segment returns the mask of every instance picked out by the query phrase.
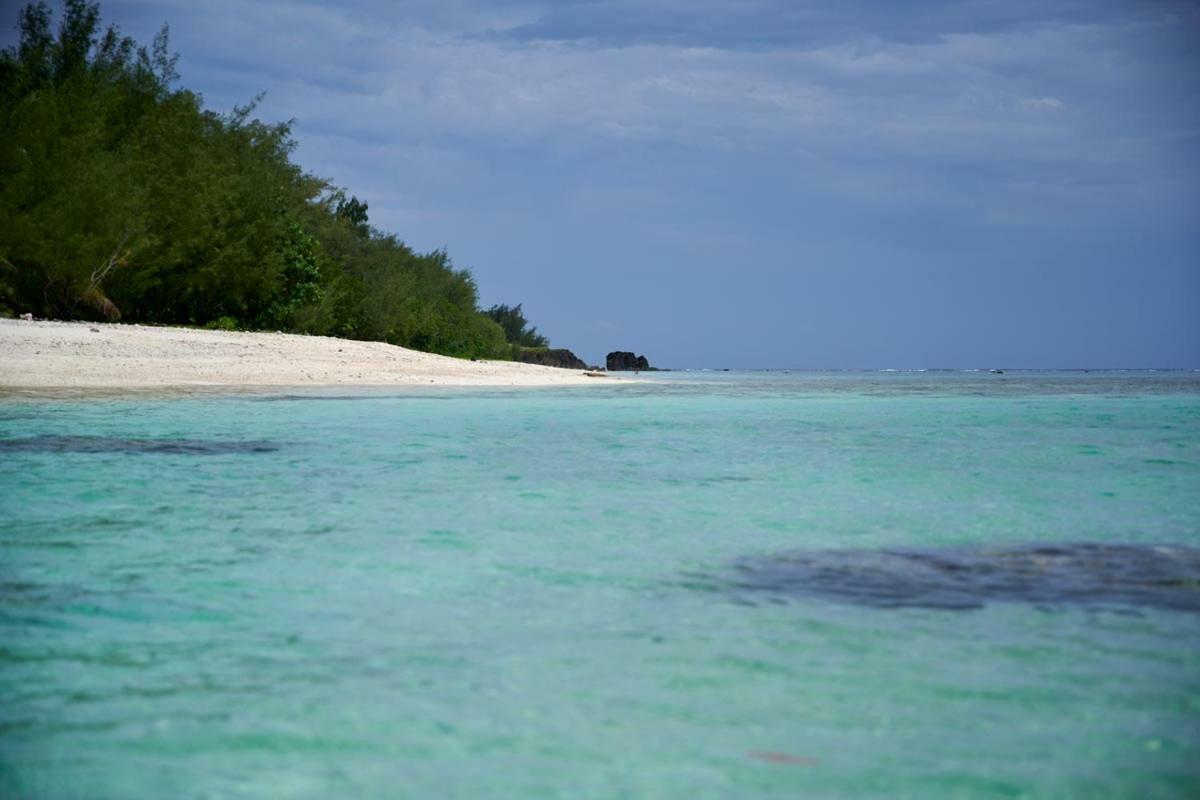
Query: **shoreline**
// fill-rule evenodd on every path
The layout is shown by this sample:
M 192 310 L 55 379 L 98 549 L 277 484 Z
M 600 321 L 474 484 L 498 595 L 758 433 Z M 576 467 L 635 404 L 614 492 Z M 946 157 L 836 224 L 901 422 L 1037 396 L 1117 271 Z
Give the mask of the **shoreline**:
M 235 389 L 258 390 L 334 387 L 562 387 L 630 382 L 609 374 L 602 378 L 588 377 L 580 371 L 506 361 L 472 361 L 416 351 L 384 343 L 282 333 L 228 331 L 126 324 L 0 319 L 0 393 L 10 396 L 62 391 L 180 390 L 200 392 Z

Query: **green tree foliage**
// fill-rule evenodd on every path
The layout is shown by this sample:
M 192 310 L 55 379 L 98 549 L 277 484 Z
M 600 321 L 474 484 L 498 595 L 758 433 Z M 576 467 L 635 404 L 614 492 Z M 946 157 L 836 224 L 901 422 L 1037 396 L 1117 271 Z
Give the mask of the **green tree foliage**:
M 456 356 L 509 357 L 511 349 L 503 322 L 479 310 L 476 286 L 468 271 L 455 268 L 446 252 L 416 253 L 395 237 L 369 226 L 367 204 L 306 173 L 292 162 L 291 123 L 268 124 L 253 118 L 254 102 L 223 115 L 204 110 L 197 94 L 173 87 L 178 78 L 165 26 L 146 49 L 111 25 L 102 30 L 98 4 L 68 0 L 56 33 L 44 3 L 28 4 L 19 14 L 20 45 L 0 53 L 0 311 L 61 318 L 102 318 L 161 323 L 278 329 L 377 340 Z
M 495 305 L 483 312 L 502 328 L 508 342 L 519 347 L 536 348 L 544 348 L 550 346 L 547 338 L 537 333 L 536 327 L 530 326 L 523 314 L 521 303 L 512 307 L 505 305 Z

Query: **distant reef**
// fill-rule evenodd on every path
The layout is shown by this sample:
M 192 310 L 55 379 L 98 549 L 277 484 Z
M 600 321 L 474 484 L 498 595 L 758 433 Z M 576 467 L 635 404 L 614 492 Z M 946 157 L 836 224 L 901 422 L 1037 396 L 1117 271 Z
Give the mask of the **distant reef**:
M 567 348 L 521 348 L 520 360 L 525 363 L 570 369 L 588 369 L 588 365 Z
M 632 371 L 653 370 L 647 358 L 643 355 L 636 355 L 632 352 L 624 351 L 609 352 L 606 358 L 606 367 L 608 371 Z

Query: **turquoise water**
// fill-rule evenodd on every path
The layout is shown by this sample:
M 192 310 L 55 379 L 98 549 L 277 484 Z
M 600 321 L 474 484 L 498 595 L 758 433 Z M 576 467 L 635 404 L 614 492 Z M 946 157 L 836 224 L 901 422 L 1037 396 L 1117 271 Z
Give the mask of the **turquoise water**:
M 0 796 L 41 798 L 610 797 L 1183 797 L 1200 795 L 1200 614 L 1150 605 L 988 601 L 975 610 L 870 607 L 832 597 L 751 596 L 732 587 L 738 560 L 831 549 L 966 548 L 1045 541 L 1200 546 L 1200 373 L 669 373 L 657 384 L 534 391 L 289 393 L 81 398 L 4 397 L 0 410 Z

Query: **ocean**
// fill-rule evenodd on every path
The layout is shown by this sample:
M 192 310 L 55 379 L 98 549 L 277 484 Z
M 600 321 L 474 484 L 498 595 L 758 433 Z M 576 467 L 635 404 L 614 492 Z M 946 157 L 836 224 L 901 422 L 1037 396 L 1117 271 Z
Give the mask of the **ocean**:
M 540 390 L 287 390 L 0 397 L 0 796 L 19 798 L 705 798 L 1194 797 L 1200 795 L 1200 372 L 661 372 L 650 382 Z

